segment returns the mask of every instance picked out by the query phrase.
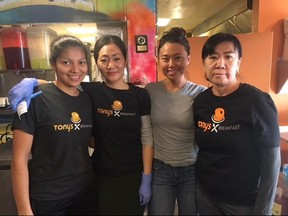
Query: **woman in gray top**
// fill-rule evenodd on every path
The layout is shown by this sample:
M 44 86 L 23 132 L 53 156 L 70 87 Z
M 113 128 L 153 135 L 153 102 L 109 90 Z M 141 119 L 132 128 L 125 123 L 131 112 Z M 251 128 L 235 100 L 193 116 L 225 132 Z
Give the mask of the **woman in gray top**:
M 146 88 L 151 98 L 151 118 L 153 130 L 154 142 L 154 155 L 152 176 L 152 197 L 149 208 L 149 215 L 173 215 L 176 201 L 177 200 L 179 212 L 180 215 L 191 215 L 196 214 L 195 201 L 195 171 L 194 166 L 196 159 L 197 150 L 194 137 L 195 130 L 194 125 L 192 105 L 195 97 L 207 88 L 195 84 L 187 80 L 184 74 L 190 62 L 190 49 L 185 30 L 181 28 L 173 28 L 160 39 L 158 50 L 158 62 L 160 67 L 166 78 L 162 81 L 147 84 Z

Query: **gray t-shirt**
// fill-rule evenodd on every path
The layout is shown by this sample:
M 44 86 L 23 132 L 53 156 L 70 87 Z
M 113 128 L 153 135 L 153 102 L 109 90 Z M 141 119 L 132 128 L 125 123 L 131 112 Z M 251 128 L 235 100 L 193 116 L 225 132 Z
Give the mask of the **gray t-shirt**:
M 175 167 L 192 165 L 195 163 L 197 154 L 197 147 L 195 143 L 195 131 L 192 106 L 194 99 L 198 94 L 206 89 L 206 87 L 198 85 L 188 81 L 182 89 L 176 92 L 168 92 L 165 88 L 163 81 L 147 84 L 146 87 L 151 99 L 151 119 L 153 131 L 154 145 L 154 158 L 162 161 L 165 163 Z

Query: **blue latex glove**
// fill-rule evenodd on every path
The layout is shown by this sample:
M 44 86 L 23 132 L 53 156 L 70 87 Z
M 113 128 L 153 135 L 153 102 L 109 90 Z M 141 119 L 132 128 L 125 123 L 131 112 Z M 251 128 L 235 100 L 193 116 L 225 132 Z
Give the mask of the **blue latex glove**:
M 139 191 L 140 201 L 140 205 L 147 205 L 149 202 L 151 198 L 152 193 L 151 188 L 151 184 L 152 174 L 144 174 L 142 171 L 142 179 Z
M 8 96 L 9 102 L 13 112 L 17 112 L 17 107 L 20 101 L 26 100 L 27 106 L 28 107 L 29 107 L 31 99 L 37 95 L 33 95 L 33 91 L 34 87 L 39 85 L 38 80 L 35 78 L 24 78 L 21 82 L 17 84 L 9 91 Z

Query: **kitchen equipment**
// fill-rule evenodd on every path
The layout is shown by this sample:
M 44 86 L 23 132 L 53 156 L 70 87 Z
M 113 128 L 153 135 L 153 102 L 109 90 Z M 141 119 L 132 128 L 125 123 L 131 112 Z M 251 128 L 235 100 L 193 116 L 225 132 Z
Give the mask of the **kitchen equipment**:
M 20 71 L 15 72 L 14 70 L 9 70 L 5 71 L 0 71 L 0 97 L 7 97 L 8 95 L 9 90 L 15 85 L 20 82 L 23 78 L 34 78 L 41 79 L 49 81 L 54 81 L 56 77 L 55 72 L 52 70 L 36 70 Z
M 49 60 L 50 48 L 50 42 L 57 37 L 57 33 L 54 31 L 46 27 L 35 26 L 31 26 L 26 28 L 27 41 L 28 45 L 29 55 L 32 69 L 50 69 L 51 67 Z
M 6 66 L 5 59 L 4 55 L 3 50 L 1 39 L 0 40 L 0 70 L 6 70 L 7 69 Z M 1 28 L 0 30 L 1 32 Z
M 30 69 L 31 69 L 29 54 L 28 50 L 27 41 L 25 30 L 25 29 L 21 27 L 16 26 L 14 27 L 6 27 L 2 28 L 0 34 L 3 50 L 4 55 L 7 69 L 17 70 Z
M 9 106 L 9 102 L 8 97 L 0 97 L 0 107 L 5 107 Z

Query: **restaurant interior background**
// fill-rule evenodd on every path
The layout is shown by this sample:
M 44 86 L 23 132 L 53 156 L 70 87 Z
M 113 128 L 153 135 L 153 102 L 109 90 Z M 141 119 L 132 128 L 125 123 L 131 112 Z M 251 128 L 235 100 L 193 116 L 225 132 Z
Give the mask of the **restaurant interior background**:
M 11 129 L 12 113 L 11 109 L 7 109 L 8 103 L 7 96 L 10 88 L 25 77 L 36 77 L 54 81 L 55 75 L 51 68 L 48 60 L 49 52 L 49 44 L 55 36 L 68 33 L 79 37 L 87 46 L 93 57 L 93 46 L 98 37 L 104 34 L 115 34 L 121 37 L 128 47 L 129 60 L 126 70 L 126 80 L 138 85 L 142 85 L 165 78 L 157 67 L 157 42 L 164 32 L 175 26 L 181 26 L 187 31 L 187 35 L 191 48 L 191 62 L 186 75 L 188 80 L 207 86 L 208 82 L 204 79 L 201 58 L 201 52 L 202 46 L 209 35 L 222 31 L 237 34 L 243 46 L 243 59 L 240 71 L 241 81 L 250 83 L 264 91 L 268 92 L 274 100 L 278 110 L 282 134 L 288 134 L 288 46 L 285 50 L 288 28 L 285 24 L 285 20 L 288 16 L 288 0 L 270 1 L 266 0 L 136 0 L 22 0 L 1 0 L 0 5 L 0 143 L 0 183 L 10 181 L 10 156 L 2 153 L 9 150 L 2 148 L 13 139 Z M 5 194 L 11 194 L 11 186 L 4 187 L 0 185 L 0 214 L 8 214 L 15 206 L 11 197 L 4 197 Z M 85 81 L 97 81 L 102 79 L 91 57 L 90 73 Z M 281 139 L 282 163 L 288 163 L 288 135 L 286 139 Z M 12 47 L 21 51 L 12 57 L 10 53 Z M 162 24 L 163 19 L 167 24 Z

